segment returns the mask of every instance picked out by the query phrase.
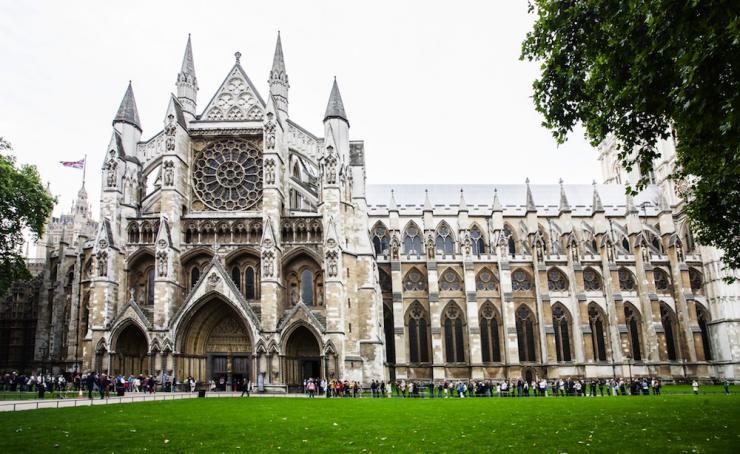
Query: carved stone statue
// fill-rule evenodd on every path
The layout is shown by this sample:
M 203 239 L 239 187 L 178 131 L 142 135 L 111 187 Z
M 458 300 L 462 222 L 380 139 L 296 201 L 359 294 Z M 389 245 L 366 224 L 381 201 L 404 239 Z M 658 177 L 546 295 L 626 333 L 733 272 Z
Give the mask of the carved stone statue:
M 157 254 L 157 268 L 159 277 L 165 277 L 167 274 L 167 267 L 168 255 L 166 251 L 159 251 Z
M 273 113 L 269 112 L 267 114 L 267 119 L 264 124 L 265 144 L 266 149 L 274 149 L 276 144 L 276 135 L 275 137 L 276 124 L 273 118 Z
M 265 250 L 262 255 L 263 271 L 263 277 L 267 278 L 274 277 L 274 270 L 275 266 L 274 262 L 275 260 L 275 256 L 274 252 L 270 250 Z
M 271 158 L 267 158 L 264 162 L 264 172 L 265 184 L 271 185 L 275 183 L 275 161 Z
M 168 115 L 167 124 L 164 129 L 166 137 L 166 150 L 169 152 L 174 151 L 175 147 L 175 141 L 176 127 L 173 114 Z
M 391 259 L 395 260 L 399 260 L 400 241 L 397 234 L 395 232 L 391 238 L 390 245 Z
M 107 187 L 116 187 L 117 179 L 117 174 L 116 170 L 118 164 L 115 158 L 111 158 L 106 165 L 106 181 Z
M 463 245 L 464 255 L 468 256 L 471 255 L 472 251 L 472 241 L 469 233 L 466 233 L 463 241 Z
M 326 252 L 327 272 L 329 277 L 336 277 L 338 273 L 338 252 L 335 250 L 330 250 Z
M 336 184 L 337 180 L 337 165 L 338 163 L 336 154 L 332 146 L 327 146 L 323 164 L 325 178 L 327 184 Z
M 108 254 L 106 250 L 101 250 L 97 252 L 96 256 L 98 267 L 98 275 L 101 277 L 106 277 L 108 269 Z
M 535 245 L 536 253 L 538 262 L 543 262 L 544 258 L 544 245 L 542 241 L 540 240 L 536 240 Z
M 435 242 L 432 234 L 431 233 L 427 235 L 426 244 L 427 257 L 432 260 L 435 256 Z
M 640 249 L 643 263 L 648 264 L 646 263 L 650 263 L 650 251 L 648 246 L 646 242 L 642 241 L 640 245 Z
M 170 160 L 166 160 L 163 164 L 163 182 L 165 186 L 172 186 L 174 183 L 174 163 Z

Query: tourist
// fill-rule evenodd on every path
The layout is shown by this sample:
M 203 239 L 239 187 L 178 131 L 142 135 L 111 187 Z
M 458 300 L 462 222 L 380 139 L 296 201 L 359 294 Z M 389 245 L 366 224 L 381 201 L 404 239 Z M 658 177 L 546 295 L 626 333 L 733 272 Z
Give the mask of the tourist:
M 248 398 L 250 395 L 250 383 L 248 379 L 249 378 L 244 377 L 242 380 L 241 386 L 242 388 L 242 392 L 240 397 L 244 397 L 245 393 Z
M 724 389 L 724 393 L 727 395 L 731 394 L 730 393 L 729 386 L 729 382 L 726 378 L 723 383 Z
M 697 380 L 695 379 L 692 384 L 693 393 L 696 395 L 698 395 L 699 391 L 699 384 Z
M 89 372 L 86 379 L 86 383 L 88 391 L 88 397 L 91 401 L 92 399 L 92 393 L 96 384 L 97 380 L 94 372 L 90 371 L 92 372 Z

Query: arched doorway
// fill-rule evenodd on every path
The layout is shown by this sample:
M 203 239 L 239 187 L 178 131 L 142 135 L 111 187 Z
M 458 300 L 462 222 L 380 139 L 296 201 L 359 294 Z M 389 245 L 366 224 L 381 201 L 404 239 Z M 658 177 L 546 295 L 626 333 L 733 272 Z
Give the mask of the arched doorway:
M 250 366 L 252 354 L 251 338 L 246 323 L 231 305 L 217 297 L 201 305 L 194 313 L 178 336 L 180 351 L 177 361 L 178 378 L 183 381 L 190 375 L 199 383 L 214 380 L 219 390 L 236 389 L 239 383 L 246 377 L 252 379 Z
M 285 372 L 286 382 L 290 391 L 296 391 L 302 388 L 304 380 L 310 378 L 322 378 L 320 346 L 317 339 L 311 331 L 305 326 L 299 326 L 290 334 L 286 344 L 285 365 Z
M 113 350 L 116 353 L 113 357 L 113 363 L 111 368 L 114 375 L 120 374 L 126 376 L 130 375 L 149 374 L 148 352 L 148 348 L 146 336 L 137 325 L 130 323 L 119 332 Z

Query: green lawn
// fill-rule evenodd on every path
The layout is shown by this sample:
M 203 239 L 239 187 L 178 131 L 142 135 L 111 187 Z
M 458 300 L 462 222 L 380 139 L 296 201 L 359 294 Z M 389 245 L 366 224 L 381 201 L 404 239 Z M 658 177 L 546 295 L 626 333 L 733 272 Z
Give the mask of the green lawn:
M 0 452 L 46 452 L 53 448 L 78 452 L 167 451 L 261 452 L 265 451 L 404 452 L 483 452 L 493 450 L 534 450 L 554 453 L 585 451 L 632 452 L 658 451 L 677 452 L 736 452 L 740 443 L 740 397 L 709 394 L 703 396 L 679 395 L 659 397 L 550 398 L 408 399 L 344 399 L 238 398 L 204 399 L 112 405 L 71 409 L 22 411 L 14 413 L 0 413 Z

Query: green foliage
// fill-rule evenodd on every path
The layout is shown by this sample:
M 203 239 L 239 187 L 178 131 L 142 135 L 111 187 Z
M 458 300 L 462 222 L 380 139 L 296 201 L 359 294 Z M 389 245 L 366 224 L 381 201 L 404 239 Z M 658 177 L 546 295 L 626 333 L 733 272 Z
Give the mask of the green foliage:
M 737 111 L 740 100 L 740 3 L 736 0 L 700 1 L 694 0 L 530 0 L 530 11 L 536 15 L 535 23 L 522 45 L 522 58 L 541 62 L 541 76 L 533 83 L 535 108 L 544 116 L 544 124 L 561 144 L 579 121 L 583 123 L 587 136 L 595 147 L 611 133 L 621 144 L 619 159 L 628 170 L 638 166 L 644 178 L 637 183 L 637 189 L 644 187 L 654 159 L 660 155 L 655 145 L 659 139 L 674 140 L 677 146 L 677 164 L 672 176 L 686 199 L 685 211 L 691 220 L 694 234 L 700 243 L 723 248 L 725 261 L 730 268 L 740 268 L 740 125 Z
M 24 233 L 29 231 L 35 240 L 43 234 L 45 224 L 52 211 L 55 200 L 44 187 L 42 183 L 36 167 L 31 165 L 24 165 L 17 167 L 14 157 L 8 154 L 12 149 L 11 144 L 0 136 L 0 295 L 4 294 L 12 282 L 19 279 L 27 279 L 31 276 L 25 265 L 22 255 L 22 248 L 25 242 Z
M 502 451 L 521 452 L 736 452 L 740 420 L 740 398 L 736 395 L 687 395 L 660 397 L 628 397 L 412 399 L 238 398 L 191 399 L 161 402 L 105 405 L 78 408 L 22 411 L 3 414 L 0 426 L 0 452 L 52 451 L 55 447 L 68 452 L 125 452 L 138 451 L 207 452 L 439 452 L 464 453 Z

